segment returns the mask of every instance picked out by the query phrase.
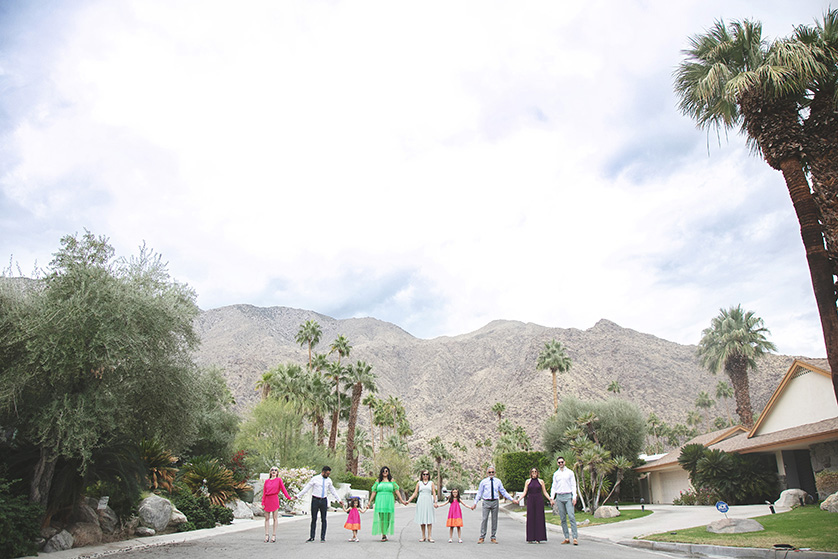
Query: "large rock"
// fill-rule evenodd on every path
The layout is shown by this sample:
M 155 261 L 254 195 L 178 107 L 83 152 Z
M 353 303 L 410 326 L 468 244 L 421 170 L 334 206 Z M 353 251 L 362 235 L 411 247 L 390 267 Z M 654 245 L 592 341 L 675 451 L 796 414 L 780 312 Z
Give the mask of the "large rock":
M 119 519 L 115 512 L 110 507 L 106 506 L 106 507 L 98 509 L 98 514 L 99 524 L 105 534 L 113 534 L 119 526 Z
M 618 517 L 622 514 L 616 507 L 610 506 L 601 506 L 596 509 L 594 514 L 594 518 L 611 518 Z
M 175 508 L 173 508 L 169 522 L 169 526 L 177 526 L 186 523 L 188 520 L 186 516 L 182 512 Z
M 752 519 L 729 518 L 725 518 L 716 521 L 707 526 L 707 531 L 712 533 L 723 534 L 730 534 L 754 532 L 764 530 L 764 526 Z
M 777 507 L 783 507 L 790 508 L 794 506 L 804 505 L 811 500 L 807 492 L 801 489 L 795 489 L 789 489 L 782 491 L 778 499 L 774 504 Z
M 74 538 L 67 530 L 61 530 L 60 532 L 48 539 L 43 549 L 43 551 L 48 553 L 67 550 L 73 548 Z
M 157 532 L 166 528 L 171 518 L 173 507 L 172 503 L 166 499 L 155 495 L 151 495 L 140 503 L 138 510 L 138 514 L 140 521 L 140 525 L 151 528 Z
M 99 519 L 95 506 L 96 501 L 94 500 L 89 500 L 88 498 L 82 497 L 74 508 L 71 517 L 71 521 L 77 523 L 98 523 Z M 94 502 L 94 506 L 92 506 L 90 501 Z
M 69 530 L 73 537 L 73 547 L 82 547 L 101 543 L 103 539 L 103 532 L 98 522 L 81 522 L 70 525 Z
M 838 513 L 838 492 L 831 495 L 821 503 L 820 508 L 825 511 L 834 513 Z
M 154 536 L 157 532 L 152 528 L 144 526 L 138 526 L 135 531 L 135 535 L 142 537 Z
M 225 504 L 226 507 L 232 510 L 235 519 L 253 519 L 254 515 L 253 511 L 248 504 L 238 499 L 232 501 Z

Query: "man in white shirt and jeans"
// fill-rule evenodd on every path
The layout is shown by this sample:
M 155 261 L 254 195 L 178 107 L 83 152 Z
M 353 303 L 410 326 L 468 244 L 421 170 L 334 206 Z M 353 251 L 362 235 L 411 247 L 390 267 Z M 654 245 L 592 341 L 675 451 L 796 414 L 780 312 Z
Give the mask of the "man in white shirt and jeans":
M 557 459 L 558 468 L 553 476 L 551 490 L 551 495 L 555 501 L 555 507 L 558 511 L 564 536 L 563 544 L 570 544 L 570 536 L 567 524 L 567 518 L 569 515 L 573 541 L 573 545 L 578 545 L 578 537 L 577 526 L 575 516 L 575 507 L 577 500 L 577 486 L 574 471 L 565 467 L 565 459 L 560 455 Z
M 311 513 L 310 538 L 305 541 L 310 542 L 315 541 L 316 526 L 318 512 L 321 516 L 321 542 L 325 542 L 325 538 L 327 526 L 326 516 L 329 496 L 342 503 L 341 499 L 335 489 L 333 483 L 329 478 L 331 470 L 330 466 L 323 466 L 321 474 L 313 477 L 295 496 L 296 499 L 308 491 L 312 492 Z

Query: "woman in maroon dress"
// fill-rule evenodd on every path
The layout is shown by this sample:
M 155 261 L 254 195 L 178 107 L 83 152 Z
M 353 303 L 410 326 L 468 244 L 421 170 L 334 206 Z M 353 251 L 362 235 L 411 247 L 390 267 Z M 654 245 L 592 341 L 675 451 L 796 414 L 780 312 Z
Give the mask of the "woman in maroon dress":
M 525 484 L 524 490 L 521 498 L 526 504 L 527 516 L 526 529 L 526 539 L 528 543 L 534 542 L 539 543 L 547 540 L 545 514 L 545 499 L 552 504 L 553 502 L 548 493 L 544 482 L 538 477 L 539 473 L 537 468 L 532 468 L 530 472 L 530 477 Z

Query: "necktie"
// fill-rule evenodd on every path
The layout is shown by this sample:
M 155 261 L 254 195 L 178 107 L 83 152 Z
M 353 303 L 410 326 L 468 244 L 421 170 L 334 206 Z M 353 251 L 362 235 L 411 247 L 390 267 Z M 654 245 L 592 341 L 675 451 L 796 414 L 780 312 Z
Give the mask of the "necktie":
M 491 489 L 491 500 L 495 500 L 495 493 L 494 489 L 493 478 L 490 477 L 489 480 L 490 485 Z

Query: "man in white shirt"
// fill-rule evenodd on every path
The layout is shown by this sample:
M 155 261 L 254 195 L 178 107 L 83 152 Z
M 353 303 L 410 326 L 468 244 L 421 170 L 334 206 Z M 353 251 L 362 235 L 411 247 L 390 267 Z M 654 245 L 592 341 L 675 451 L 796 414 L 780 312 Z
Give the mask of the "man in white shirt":
M 498 497 L 501 496 L 518 504 L 518 500 L 513 499 L 505 490 L 501 481 L 494 477 L 495 471 L 494 466 L 489 466 L 487 470 L 488 477 L 485 478 L 480 482 L 474 502 L 475 507 L 479 501 L 483 500 L 482 517 L 480 535 L 477 544 L 483 544 L 487 530 L 487 524 L 490 513 L 492 517 L 491 542 L 497 544 L 496 536 L 499 506 Z
M 567 517 L 570 517 L 570 522 L 573 540 L 573 545 L 578 545 L 578 537 L 577 526 L 575 516 L 575 507 L 577 500 L 577 486 L 574 471 L 565 467 L 565 459 L 560 456 L 557 459 L 558 468 L 553 476 L 551 490 L 551 495 L 555 501 L 555 506 L 558 510 L 560 518 L 564 539 L 563 544 L 570 544 L 570 536 L 567 524 Z
M 331 470 L 330 466 L 324 466 L 320 475 L 316 475 L 295 495 L 296 500 L 310 489 L 312 493 L 310 537 L 306 542 L 311 542 L 315 541 L 315 536 L 318 511 L 321 516 L 321 542 L 325 542 L 325 537 L 327 526 L 326 514 L 330 495 L 337 501 L 342 501 L 335 489 L 333 483 L 329 478 Z

